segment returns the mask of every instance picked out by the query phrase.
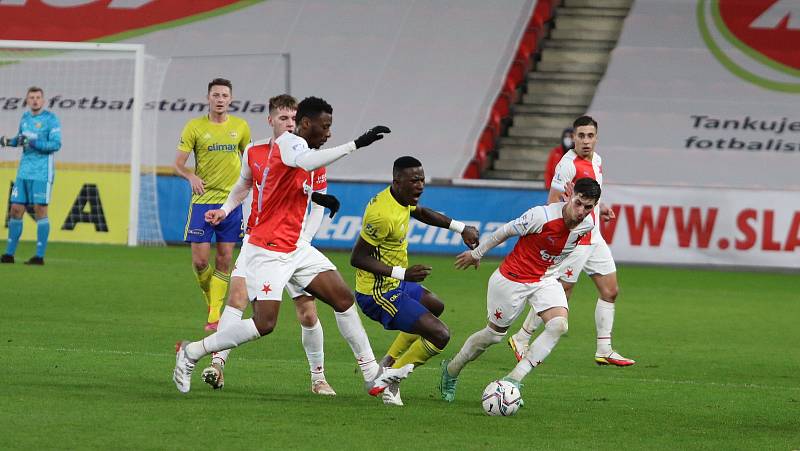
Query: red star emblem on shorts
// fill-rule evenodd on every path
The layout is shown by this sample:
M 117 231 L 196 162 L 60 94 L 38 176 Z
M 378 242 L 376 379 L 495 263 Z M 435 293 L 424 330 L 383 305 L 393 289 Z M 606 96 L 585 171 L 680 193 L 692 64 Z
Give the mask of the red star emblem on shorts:
M 262 290 L 259 290 L 265 293 L 265 295 L 272 291 L 272 290 L 269 283 L 265 283 L 263 286 Z
M 494 314 L 494 315 L 496 319 L 501 319 L 503 315 L 503 313 L 498 309 L 497 308 Z
M 571 267 L 567 269 L 565 273 L 566 277 L 572 277 L 573 275 L 573 270 Z

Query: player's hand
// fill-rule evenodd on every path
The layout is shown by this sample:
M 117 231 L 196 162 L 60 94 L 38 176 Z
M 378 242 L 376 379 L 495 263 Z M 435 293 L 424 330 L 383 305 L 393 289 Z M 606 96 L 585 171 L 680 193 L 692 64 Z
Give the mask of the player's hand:
M 214 210 L 210 210 L 205 213 L 204 216 L 205 221 L 212 225 L 217 225 L 224 220 L 227 216 L 226 212 L 221 209 L 216 209 Z
M 340 207 L 340 202 L 335 196 L 316 192 L 313 192 L 311 198 L 313 202 L 330 210 L 329 218 L 333 218 L 338 211 Z
M 414 282 L 420 282 L 424 281 L 427 276 L 431 273 L 431 267 L 423 265 L 415 265 L 406 269 L 405 273 L 404 280 Z
M 8 140 L 9 139 L 4 136 L 0 136 L 0 146 L 5 147 L 9 145 Z
M 193 174 L 189 174 L 188 180 L 191 186 L 193 193 L 201 195 L 205 193 L 204 187 L 205 183 L 202 179 L 197 176 Z
M 616 217 L 615 213 L 614 212 L 611 208 L 604 204 L 600 204 L 600 216 L 603 221 L 607 222 L 615 219 Z
M 357 149 L 359 148 L 368 146 L 374 142 L 383 138 L 385 133 L 386 134 L 390 133 L 391 131 L 388 127 L 379 125 L 372 128 L 359 137 L 354 140 Z
M 456 257 L 455 265 L 456 269 L 466 269 L 473 265 L 478 270 L 480 260 L 473 257 L 471 251 L 464 251 Z
M 17 146 L 20 147 L 26 147 L 29 143 L 30 141 L 28 137 L 24 135 L 18 135 L 16 139 L 17 139 Z
M 574 182 L 569 181 L 565 185 L 565 189 L 564 193 L 562 193 L 561 197 L 561 201 L 564 202 L 568 202 L 570 197 L 572 197 L 572 196 L 574 192 Z
M 462 232 L 461 236 L 464 242 L 470 249 L 474 249 L 479 243 L 479 232 L 475 227 L 467 225 Z

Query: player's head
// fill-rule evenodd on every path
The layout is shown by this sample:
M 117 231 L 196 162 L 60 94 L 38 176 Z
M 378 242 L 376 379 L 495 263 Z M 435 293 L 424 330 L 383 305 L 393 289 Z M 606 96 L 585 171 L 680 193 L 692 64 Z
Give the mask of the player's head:
M 391 189 L 396 199 L 402 205 L 409 205 L 416 206 L 424 190 L 425 176 L 422 164 L 418 159 L 410 156 L 404 156 L 395 160 L 393 166 L 393 180 Z
M 297 129 L 296 134 L 306 140 L 310 148 L 315 149 L 320 148 L 327 140 L 331 135 L 331 131 L 333 107 L 324 100 L 320 98 L 311 96 L 306 98 L 297 105 L 296 122 Z
M 44 104 L 44 96 L 43 89 L 36 86 L 31 86 L 27 91 L 26 96 L 25 103 L 35 115 L 37 113 L 43 108 Z
M 576 119 L 573 124 L 573 130 L 574 152 L 584 158 L 592 157 L 597 140 L 597 135 L 598 127 L 597 123 L 592 117 L 584 115 Z
M 229 80 L 221 78 L 214 78 L 208 85 L 208 93 L 209 111 L 214 114 L 221 115 L 227 113 L 230 104 L 232 100 L 232 84 Z
M 269 111 L 267 119 L 269 124 L 273 130 L 273 135 L 276 139 L 285 132 L 293 132 L 296 124 L 295 120 L 297 109 L 297 102 L 295 98 L 287 94 L 282 94 L 269 99 Z
M 591 178 L 586 177 L 577 180 L 574 185 L 573 194 L 568 200 L 564 213 L 565 219 L 577 222 L 581 221 L 592 211 L 599 201 L 601 193 L 601 188 L 598 182 Z

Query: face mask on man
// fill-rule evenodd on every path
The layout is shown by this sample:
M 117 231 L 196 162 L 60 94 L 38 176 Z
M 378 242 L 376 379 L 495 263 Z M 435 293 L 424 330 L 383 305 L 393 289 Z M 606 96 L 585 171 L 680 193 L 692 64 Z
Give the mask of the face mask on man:
M 568 150 L 573 148 L 574 143 L 573 142 L 572 138 L 567 136 L 562 139 L 562 144 L 563 148 Z

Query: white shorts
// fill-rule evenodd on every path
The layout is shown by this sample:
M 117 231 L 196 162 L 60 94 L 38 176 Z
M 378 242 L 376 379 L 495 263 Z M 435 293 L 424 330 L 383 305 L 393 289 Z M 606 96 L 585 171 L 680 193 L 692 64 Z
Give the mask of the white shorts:
M 243 252 L 246 252 L 245 262 L 247 291 L 249 300 L 280 300 L 285 287 L 293 298 L 320 273 L 336 269 L 335 265 L 313 246 L 303 246 L 290 253 L 283 253 L 270 251 L 248 243 L 243 246 Z M 287 287 L 290 283 L 294 285 L 291 289 Z
M 570 283 L 576 283 L 581 271 L 583 271 L 590 276 L 597 274 L 602 275 L 606 275 L 616 272 L 616 266 L 608 244 L 603 239 L 597 243 L 586 245 L 578 245 L 573 252 L 564 259 L 558 266 L 556 272 L 560 280 Z
M 522 312 L 528 303 L 535 312 L 539 313 L 554 307 L 561 307 L 568 308 L 567 299 L 562 286 L 556 278 L 546 278 L 538 282 L 530 283 L 523 283 L 512 281 L 503 276 L 498 268 L 489 279 L 487 295 L 487 317 L 490 322 L 501 327 L 509 327 Z
M 250 235 L 245 235 L 243 239 L 241 249 L 234 265 L 234 268 L 231 274 L 231 277 L 237 277 L 246 278 L 246 246 Z M 302 295 L 305 296 L 310 296 L 310 294 L 304 290 L 302 286 L 298 286 L 290 281 L 286 285 L 286 291 L 292 299 Z

